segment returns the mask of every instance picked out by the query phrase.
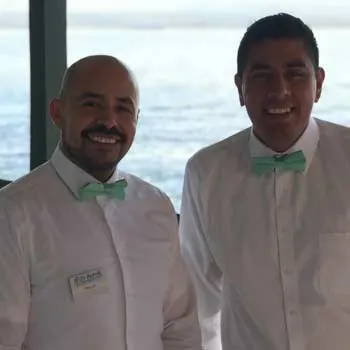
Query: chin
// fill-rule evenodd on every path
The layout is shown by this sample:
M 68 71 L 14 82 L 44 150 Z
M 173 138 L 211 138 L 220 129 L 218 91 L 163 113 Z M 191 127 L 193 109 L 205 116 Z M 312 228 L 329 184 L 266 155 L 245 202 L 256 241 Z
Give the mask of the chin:
M 119 161 L 117 160 L 109 160 L 111 161 L 99 162 L 92 162 L 88 165 L 90 165 L 90 169 L 93 169 L 97 171 L 104 171 L 113 170 L 117 165 Z
M 87 157 L 82 157 L 84 158 L 80 158 L 80 162 L 79 163 L 80 167 L 84 169 L 89 173 L 99 172 L 102 171 L 102 172 L 114 170 L 119 160 L 119 159 L 112 158 L 114 159 L 102 159 L 102 157 L 93 157 L 95 158 Z

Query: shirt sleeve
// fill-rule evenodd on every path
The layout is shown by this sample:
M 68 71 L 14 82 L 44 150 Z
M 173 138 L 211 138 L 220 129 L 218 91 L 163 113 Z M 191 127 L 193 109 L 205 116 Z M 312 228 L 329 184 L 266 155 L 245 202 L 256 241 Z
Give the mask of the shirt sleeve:
M 194 166 L 193 161 L 190 160 L 186 167 L 182 200 L 180 223 L 180 237 L 182 254 L 190 270 L 192 279 L 194 283 L 198 305 L 198 312 L 204 350 L 221 350 L 220 318 L 221 291 L 222 273 L 215 261 L 208 244 L 205 234 L 202 205 L 200 201 L 200 178 L 197 170 Z
M 178 227 L 175 217 L 174 222 L 176 235 L 174 236 L 172 254 L 169 275 L 169 284 L 163 309 L 164 317 L 164 329 L 162 335 L 164 350 L 201 350 L 201 339 L 197 313 L 195 295 L 185 264 L 180 253 L 178 234 Z
M 27 321 L 30 303 L 30 290 L 28 274 L 27 272 L 23 250 L 21 248 L 20 240 L 11 229 L 11 224 L 3 204 L 0 200 L 0 295 L 0 350 L 21 350 L 27 329 Z

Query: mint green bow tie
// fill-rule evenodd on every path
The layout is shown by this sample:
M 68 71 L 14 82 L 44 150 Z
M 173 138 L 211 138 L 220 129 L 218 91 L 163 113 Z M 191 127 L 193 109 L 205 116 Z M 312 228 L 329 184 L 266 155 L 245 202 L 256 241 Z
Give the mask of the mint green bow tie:
M 97 196 L 103 195 L 121 200 L 125 200 L 125 189 L 127 186 L 127 180 L 123 179 L 113 183 L 91 183 L 86 185 L 79 189 L 79 200 L 83 201 L 91 199 Z
M 301 171 L 305 170 L 305 164 L 306 160 L 304 155 L 302 151 L 298 151 L 290 154 L 282 155 L 277 155 L 270 157 L 252 157 L 252 166 L 253 172 L 259 175 L 272 171 L 277 168 L 287 170 Z

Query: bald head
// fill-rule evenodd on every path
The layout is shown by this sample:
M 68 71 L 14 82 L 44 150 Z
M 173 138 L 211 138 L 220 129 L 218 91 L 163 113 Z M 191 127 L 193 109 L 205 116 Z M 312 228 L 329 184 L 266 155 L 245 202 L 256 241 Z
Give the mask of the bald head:
M 115 66 L 115 68 L 119 69 L 121 74 L 124 76 L 126 76 L 132 86 L 134 87 L 137 100 L 136 102 L 139 103 L 139 91 L 137 82 L 135 77 L 133 73 L 123 62 L 112 56 L 106 55 L 94 55 L 85 57 L 77 61 L 67 68 L 63 77 L 59 93 L 59 98 L 64 99 L 68 95 L 74 90 L 74 85 L 77 79 L 82 76 L 80 75 L 89 74 L 89 69 L 95 66 Z
M 78 61 L 68 68 L 63 79 L 59 98 L 55 98 L 50 104 L 50 114 L 54 123 L 61 131 L 61 148 L 67 157 L 80 167 L 100 181 L 105 181 L 110 177 L 119 161 L 125 156 L 132 144 L 135 135 L 139 111 L 138 100 L 138 88 L 134 76 L 127 66 L 117 59 L 110 56 L 89 56 Z

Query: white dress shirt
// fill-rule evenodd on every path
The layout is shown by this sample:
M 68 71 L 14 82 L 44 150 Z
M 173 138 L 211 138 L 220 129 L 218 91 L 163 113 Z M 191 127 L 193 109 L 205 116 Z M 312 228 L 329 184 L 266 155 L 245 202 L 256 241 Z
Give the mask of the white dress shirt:
M 81 186 L 96 180 L 68 160 L 57 148 L 52 159 L 23 178 L 0 191 L 0 350 L 151 350 L 200 349 L 200 340 L 193 295 L 179 251 L 176 215 L 168 198 L 159 190 L 136 177 L 122 172 L 115 172 L 109 182 L 122 178 L 127 179 L 126 197 L 123 201 L 102 196 L 83 202 L 78 200 L 78 191 Z
M 310 350 L 350 350 L 350 133 L 348 128 L 318 120 L 311 119 L 303 135 L 287 153 L 302 150 L 306 158 L 306 169 L 302 172 L 278 170 L 258 176 L 251 171 L 251 157 L 271 155 L 275 153 L 262 144 L 248 129 L 200 151 L 190 159 L 186 168 L 180 225 L 180 239 L 184 256 L 192 271 L 198 298 L 199 315 L 205 349 L 212 350 Z

